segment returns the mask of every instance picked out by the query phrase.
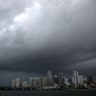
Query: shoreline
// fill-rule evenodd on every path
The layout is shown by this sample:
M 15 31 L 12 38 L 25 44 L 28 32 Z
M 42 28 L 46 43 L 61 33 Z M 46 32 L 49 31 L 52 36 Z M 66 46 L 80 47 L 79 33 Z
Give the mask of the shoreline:
M 12 90 L 0 90 L 1 91 L 64 91 L 62 90 L 67 91 L 87 91 L 96 90 L 96 88 L 83 89 L 73 89 L 69 88 L 71 89 L 54 89 L 48 90 L 50 89 L 46 90 L 29 90 L 31 89 L 25 90 L 27 89 L 23 90 L 18 90 L 20 89 Z

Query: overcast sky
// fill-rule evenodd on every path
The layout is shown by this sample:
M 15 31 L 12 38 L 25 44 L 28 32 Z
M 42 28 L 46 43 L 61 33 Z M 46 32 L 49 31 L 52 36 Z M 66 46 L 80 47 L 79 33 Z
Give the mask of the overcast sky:
M 61 72 L 61 71 L 65 74 L 69 74 L 73 72 L 75 63 L 80 74 L 88 74 L 86 75 L 92 74 L 96 75 L 96 0 L 0 0 L 0 84 L 6 84 L 11 81 L 11 79 L 17 77 L 15 76 L 27 77 L 33 74 L 39 75 L 44 74 L 48 71 L 46 70 L 51 70 L 55 73 Z

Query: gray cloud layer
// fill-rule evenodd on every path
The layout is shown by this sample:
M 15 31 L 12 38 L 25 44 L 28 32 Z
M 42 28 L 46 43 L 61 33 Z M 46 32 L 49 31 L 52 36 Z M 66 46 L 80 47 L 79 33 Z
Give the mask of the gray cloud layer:
M 82 70 L 82 72 L 88 73 L 89 71 L 92 72 L 96 73 L 95 69 L 96 65 L 95 63 L 96 61 L 96 47 L 95 43 L 96 39 L 96 9 L 95 4 L 96 6 L 96 1 L 94 0 L 19 0 L 21 1 L 13 0 L 0 0 L 0 69 L 1 71 L 20 72 L 24 72 L 41 73 L 41 74 L 45 72 L 49 69 L 53 70 L 55 72 L 62 71 L 66 73 L 70 73 L 73 69 L 73 65 L 77 63 L 78 70 Z

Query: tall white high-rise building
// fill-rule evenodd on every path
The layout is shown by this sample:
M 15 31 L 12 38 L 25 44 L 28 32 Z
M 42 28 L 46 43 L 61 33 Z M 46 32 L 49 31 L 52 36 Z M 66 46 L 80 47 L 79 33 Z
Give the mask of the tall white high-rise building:
M 16 88 L 19 88 L 20 86 L 20 78 L 17 77 L 16 80 Z
M 16 83 L 14 78 L 12 81 L 12 88 L 15 88 Z
M 72 82 L 76 88 L 77 87 L 79 86 L 77 85 L 83 85 L 84 83 L 84 79 L 83 75 L 79 75 L 77 71 L 74 71 L 74 73 L 72 78 Z
M 47 84 L 48 86 L 52 86 L 53 84 L 53 79 L 51 70 L 50 69 L 47 73 Z
M 79 75 L 77 71 L 74 71 L 74 73 L 72 78 L 72 82 L 76 88 L 77 86 L 78 88 L 79 82 Z

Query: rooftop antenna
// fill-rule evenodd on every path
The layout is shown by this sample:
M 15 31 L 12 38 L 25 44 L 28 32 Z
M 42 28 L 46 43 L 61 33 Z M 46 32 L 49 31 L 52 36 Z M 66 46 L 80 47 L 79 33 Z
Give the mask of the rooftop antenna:
M 76 62 L 74 65 L 74 71 L 76 71 Z

